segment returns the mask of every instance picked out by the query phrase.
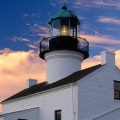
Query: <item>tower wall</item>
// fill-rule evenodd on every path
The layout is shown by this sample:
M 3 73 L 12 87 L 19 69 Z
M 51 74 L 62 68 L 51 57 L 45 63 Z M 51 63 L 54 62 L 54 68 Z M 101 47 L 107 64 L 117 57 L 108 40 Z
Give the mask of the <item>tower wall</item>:
M 75 51 L 61 50 L 57 51 L 53 51 L 45 54 L 45 59 L 47 63 L 47 74 L 46 79 L 49 84 L 57 81 L 68 76 L 73 73 L 80 70 L 81 68 L 81 62 L 82 62 L 84 57 L 83 54 L 80 53 Z

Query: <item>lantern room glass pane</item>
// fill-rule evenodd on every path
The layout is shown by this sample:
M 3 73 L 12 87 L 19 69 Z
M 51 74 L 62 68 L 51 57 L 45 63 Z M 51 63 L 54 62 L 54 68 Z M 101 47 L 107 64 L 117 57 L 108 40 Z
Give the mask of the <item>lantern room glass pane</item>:
M 70 36 L 70 24 L 69 26 L 70 22 L 69 24 L 69 19 L 61 19 L 61 24 L 60 35 L 63 36 Z
M 49 28 L 49 35 L 50 37 L 61 36 L 71 36 L 77 38 L 77 35 L 79 31 L 78 27 L 79 29 L 78 21 L 75 19 L 63 18 L 61 19 L 57 19 L 52 21 Z
M 52 37 L 52 34 L 53 30 L 52 25 L 49 25 L 49 37 Z
M 50 34 L 49 32 L 50 37 L 59 36 L 59 32 L 61 24 L 60 21 L 60 19 L 58 19 L 53 21 L 52 21 L 49 28 Z

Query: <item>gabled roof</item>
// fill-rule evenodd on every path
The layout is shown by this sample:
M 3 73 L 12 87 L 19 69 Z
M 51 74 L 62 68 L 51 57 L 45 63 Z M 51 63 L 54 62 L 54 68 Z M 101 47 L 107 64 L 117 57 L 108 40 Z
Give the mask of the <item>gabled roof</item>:
M 50 89 L 64 85 L 76 82 L 77 81 L 91 73 L 96 70 L 102 66 L 101 64 L 97 65 L 83 70 L 78 71 L 58 81 L 50 84 L 46 84 L 46 82 L 40 83 L 29 88 L 25 89 L 20 92 L 19 92 L 16 94 L 10 97 L 3 101 L 1 102 L 5 102 L 7 101 L 16 99 L 22 97 L 36 93 L 44 91 Z

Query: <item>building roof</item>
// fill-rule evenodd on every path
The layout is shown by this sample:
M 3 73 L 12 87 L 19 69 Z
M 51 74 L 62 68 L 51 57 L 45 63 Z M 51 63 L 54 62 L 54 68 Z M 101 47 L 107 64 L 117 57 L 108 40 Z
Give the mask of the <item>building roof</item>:
M 10 97 L 3 101 L 1 102 L 7 102 L 5 101 L 13 100 L 18 98 L 23 97 L 36 93 L 40 92 L 54 88 L 64 85 L 76 82 L 77 81 L 91 73 L 96 70 L 102 66 L 101 64 L 97 65 L 83 70 L 78 71 L 58 81 L 50 84 L 46 84 L 46 82 L 40 83 L 29 88 L 27 88 Z

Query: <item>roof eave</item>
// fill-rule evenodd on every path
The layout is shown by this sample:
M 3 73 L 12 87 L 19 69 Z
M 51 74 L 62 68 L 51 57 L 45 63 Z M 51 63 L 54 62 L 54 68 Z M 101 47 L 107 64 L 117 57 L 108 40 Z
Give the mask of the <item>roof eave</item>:
M 74 85 L 78 84 L 76 83 L 78 82 L 74 82 L 64 85 L 60 86 L 50 89 L 43 91 L 42 91 L 32 94 L 25 96 L 20 97 L 15 99 L 4 101 L 0 102 L 2 104 L 15 101 L 22 99 L 24 99 L 30 97 L 35 96 L 39 94 L 49 93 L 53 91 L 60 90 L 67 87 L 71 86 L 71 84 Z

